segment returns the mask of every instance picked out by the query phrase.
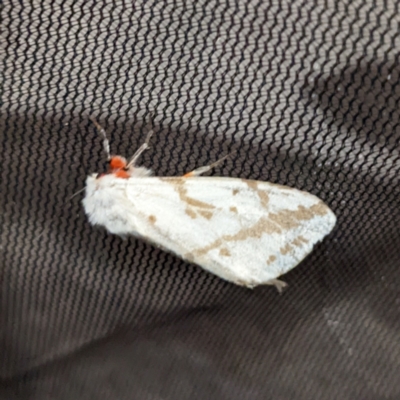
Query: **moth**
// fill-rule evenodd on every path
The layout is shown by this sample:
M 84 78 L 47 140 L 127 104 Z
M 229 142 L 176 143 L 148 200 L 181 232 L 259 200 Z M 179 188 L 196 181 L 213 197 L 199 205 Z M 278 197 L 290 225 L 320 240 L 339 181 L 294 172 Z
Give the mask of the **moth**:
M 152 171 L 137 165 L 138 158 L 148 147 L 152 131 L 150 131 L 145 142 L 128 162 L 124 157 L 111 155 L 109 143 L 104 129 L 93 119 L 96 127 L 102 135 L 109 166 L 108 172 L 104 174 L 92 174 L 87 177 L 83 207 L 91 224 L 105 227 L 110 233 L 122 236 L 131 235 L 145 240 L 164 250 L 171 252 L 184 260 L 195 264 L 229 282 L 250 288 L 260 285 L 275 285 L 280 292 L 287 284 L 277 278 L 297 266 L 312 250 L 315 244 L 331 232 L 336 222 L 335 214 L 318 198 L 306 192 L 288 187 L 261 181 L 222 177 L 202 177 L 201 175 L 222 162 L 226 157 L 208 166 L 201 167 L 179 177 L 162 177 L 152 176 Z

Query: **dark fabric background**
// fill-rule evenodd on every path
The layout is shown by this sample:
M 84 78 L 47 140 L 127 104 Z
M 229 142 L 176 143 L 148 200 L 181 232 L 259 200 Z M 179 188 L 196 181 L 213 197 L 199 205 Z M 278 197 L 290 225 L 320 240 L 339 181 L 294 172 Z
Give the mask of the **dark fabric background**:
M 294 0 L 122 1 L 46 0 L 2 5 L 3 40 L 1 49 L 0 182 L 0 394 L 6 399 L 360 399 L 400 399 L 400 241 L 399 172 L 400 168 L 399 83 L 400 14 L 397 3 L 351 0 L 335 2 Z M 232 152 L 232 157 L 212 174 L 272 181 L 309 191 L 324 200 L 338 216 L 337 228 L 307 259 L 283 278 L 290 284 L 281 296 L 271 286 L 247 290 L 225 282 L 135 238 L 121 239 L 89 225 L 81 206 L 82 194 L 70 197 L 84 187 L 85 175 L 105 168 L 101 140 L 88 119 L 93 114 L 110 135 L 113 152 L 129 156 L 142 143 L 150 125 L 155 129 L 151 149 L 143 155 L 143 164 L 159 175 L 178 175 Z

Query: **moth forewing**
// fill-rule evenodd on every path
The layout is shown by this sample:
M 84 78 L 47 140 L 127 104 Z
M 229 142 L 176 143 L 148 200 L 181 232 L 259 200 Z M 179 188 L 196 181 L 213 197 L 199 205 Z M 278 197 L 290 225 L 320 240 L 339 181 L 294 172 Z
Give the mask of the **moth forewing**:
M 329 208 L 318 198 L 302 191 L 265 182 L 215 177 L 176 177 L 172 178 L 154 177 L 131 177 L 124 180 L 111 174 L 99 178 L 88 177 L 84 207 L 91 223 L 101 225 L 114 234 L 140 236 L 230 282 L 249 287 L 265 284 L 274 284 L 280 289 L 283 283 L 276 279 L 294 267 L 310 253 L 314 245 L 325 237 L 334 227 L 336 218 Z

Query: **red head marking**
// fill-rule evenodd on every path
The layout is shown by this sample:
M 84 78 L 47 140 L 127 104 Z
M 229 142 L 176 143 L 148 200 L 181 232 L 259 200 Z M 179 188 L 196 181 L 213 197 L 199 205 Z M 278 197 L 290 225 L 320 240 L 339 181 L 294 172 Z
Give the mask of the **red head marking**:
M 111 171 L 118 170 L 126 168 L 127 164 L 127 163 L 126 159 L 120 156 L 112 156 L 109 162 L 110 167 Z
M 127 162 L 125 158 L 120 156 L 112 156 L 109 162 L 110 169 L 110 173 L 119 178 L 128 178 L 131 176 L 130 175 L 127 169 Z
M 119 169 L 121 170 L 117 170 L 114 172 L 112 172 L 113 175 L 119 178 L 123 178 L 125 179 L 130 178 L 130 174 L 125 170 L 123 169 Z

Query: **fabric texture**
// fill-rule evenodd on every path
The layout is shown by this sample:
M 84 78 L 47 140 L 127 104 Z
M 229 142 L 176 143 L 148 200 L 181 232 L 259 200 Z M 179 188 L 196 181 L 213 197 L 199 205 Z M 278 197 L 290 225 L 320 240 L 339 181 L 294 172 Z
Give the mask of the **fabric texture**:
M 0 327 L 0 392 L 7 399 L 194 399 L 400 399 L 400 343 L 397 336 L 400 329 L 400 156 L 399 14 L 398 3 L 346 0 L 336 2 L 293 0 L 110 1 L 44 0 L 40 2 L 8 2 L 2 8 L 0 151 L 0 252 L 1 256 Z M 70 197 L 84 187 L 87 173 L 104 171 L 105 161 L 101 140 L 88 117 L 94 116 L 109 134 L 112 152 L 129 157 L 154 128 L 150 149 L 142 156 L 142 165 L 163 176 L 180 175 L 232 153 L 211 175 L 258 179 L 291 186 L 317 195 L 333 209 L 339 221 L 333 233 L 301 264 L 282 278 L 290 285 L 281 296 L 270 286 L 249 290 L 229 284 L 136 238 L 122 239 L 90 226 L 81 206 L 82 193 Z

